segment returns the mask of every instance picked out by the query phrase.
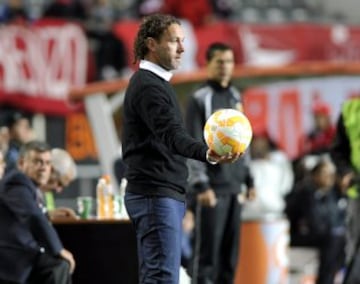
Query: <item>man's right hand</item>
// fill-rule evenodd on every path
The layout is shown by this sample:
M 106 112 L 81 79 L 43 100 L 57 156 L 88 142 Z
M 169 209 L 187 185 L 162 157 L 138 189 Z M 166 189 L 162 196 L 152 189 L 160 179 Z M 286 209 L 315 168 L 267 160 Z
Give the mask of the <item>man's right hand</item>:
M 70 268 L 70 274 L 72 274 L 74 272 L 75 268 L 75 261 L 73 257 L 72 253 L 65 249 L 62 249 L 59 254 L 61 258 L 62 258 L 69 262 Z
M 212 189 L 207 189 L 207 190 L 203 192 L 198 194 L 197 196 L 197 200 L 202 206 L 209 207 L 215 207 L 217 202 L 217 199 L 215 193 Z
M 221 156 L 219 155 L 214 151 L 210 149 L 209 149 L 206 156 L 207 160 L 210 164 L 225 163 L 232 163 L 236 161 L 242 154 L 239 153 L 235 154 L 228 154 Z
M 354 172 L 350 172 L 341 177 L 339 186 L 340 186 L 341 191 L 344 193 L 346 193 L 347 190 L 350 186 L 351 182 L 354 177 Z
M 56 208 L 53 210 L 48 211 L 50 218 L 52 220 L 67 218 L 72 219 L 76 219 L 78 218 L 74 210 L 70 208 L 62 207 L 58 207 L 60 208 Z

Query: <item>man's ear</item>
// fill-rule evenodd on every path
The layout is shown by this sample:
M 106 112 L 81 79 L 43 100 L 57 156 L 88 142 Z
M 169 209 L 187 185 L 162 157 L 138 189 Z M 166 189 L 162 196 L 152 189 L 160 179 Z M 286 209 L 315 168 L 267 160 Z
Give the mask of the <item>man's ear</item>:
M 155 39 L 151 37 L 148 37 L 146 40 L 146 45 L 149 50 L 153 52 L 154 52 L 156 47 L 157 43 Z

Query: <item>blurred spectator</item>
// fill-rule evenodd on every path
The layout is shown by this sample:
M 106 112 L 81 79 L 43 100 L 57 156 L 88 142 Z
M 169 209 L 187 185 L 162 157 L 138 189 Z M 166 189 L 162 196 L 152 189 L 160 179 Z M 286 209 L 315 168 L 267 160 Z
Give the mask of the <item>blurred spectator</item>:
M 16 167 L 18 160 L 20 147 L 24 144 L 30 141 L 34 136 L 34 134 L 31 127 L 29 118 L 23 113 L 15 110 L 8 113 L 5 123 L 9 130 L 9 144 L 8 149 L 5 156 L 6 164 L 6 172 Z
M 29 20 L 32 21 L 36 20 L 42 17 L 45 8 L 48 4 L 49 0 L 26 0 L 25 2 L 25 6 Z
M 262 132 L 254 135 L 250 147 L 251 160 L 249 164 L 250 171 L 254 179 L 254 186 L 256 189 L 256 196 L 254 200 L 246 202 L 244 205 L 243 214 L 243 219 L 255 219 L 282 218 L 284 214 L 285 204 L 285 195 L 292 189 L 294 177 L 291 164 L 289 160 L 281 150 L 274 148 L 274 144 L 270 139 L 266 132 Z
M 61 218 L 65 217 L 76 218 L 76 213 L 72 209 L 63 207 L 56 208 L 53 192 L 60 193 L 76 178 L 77 174 L 76 164 L 68 152 L 62 149 L 58 148 L 51 149 L 51 159 L 52 169 L 51 174 L 49 180 L 47 184 L 41 187 L 43 194 L 43 200 L 48 211 L 50 219 Z
M 70 273 L 75 269 L 75 262 L 71 253 L 64 248 L 55 230 L 41 210 L 37 197 L 38 187 L 47 183 L 51 172 L 51 160 L 50 147 L 45 143 L 38 141 L 33 141 L 22 146 L 19 158 L 19 167 L 6 174 L 0 183 L 0 273 L 0 283 L 22 283 L 37 284 L 42 283 L 65 284 L 70 283 L 71 279 Z
M 329 152 L 329 148 L 332 142 L 335 135 L 335 127 L 331 120 L 331 110 L 329 105 L 325 103 L 320 101 L 316 101 L 312 107 L 312 113 L 314 122 L 314 126 L 310 133 L 308 133 L 304 139 L 303 143 L 300 144 L 303 148 L 301 152 L 305 155 L 310 154 L 321 154 Z
M 113 24 L 116 19 L 116 12 L 110 0 L 94 0 L 92 5 L 90 7 L 89 12 L 89 16 L 87 24 L 87 29 L 94 31 L 95 30 L 99 32 L 104 31 L 110 31 Z
M 315 99 L 311 109 L 313 121 L 313 126 L 312 130 L 301 138 L 300 145 L 299 157 L 293 161 L 293 164 L 295 176 L 295 183 L 302 180 L 305 176 L 309 175 L 309 171 L 317 162 L 319 158 L 330 155 L 330 148 L 336 132 L 335 126 L 331 120 L 331 109 L 329 105 L 319 99 Z
M 217 17 L 223 19 L 231 19 L 236 16 L 237 15 L 235 15 L 238 9 L 239 3 L 238 1 L 234 0 L 210 0 L 214 12 Z
M 136 18 L 136 1 L 132 0 L 112 0 L 113 6 L 117 11 L 118 19 L 131 19 Z
M 359 220 L 360 210 L 360 148 L 360 97 L 354 97 L 345 101 L 342 106 L 340 115 L 338 118 L 336 136 L 331 151 L 331 156 L 336 165 L 339 178 L 340 189 L 348 196 L 347 217 L 346 260 L 346 272 L 344 284 L 360 283 L 360 224 Z
M 89 16 L 86 25 L 87 34 L 91 41 L 91 47 L 94 52 L 96 58 L 97 78 L 99 80 L 108 80 L 120 77 L 127 66 L 127 54 L 124 45 L 120 39 L 115 36 L 112 29 L 113 25 L 117 18 L 116 11 L 110 0 L 95 0 L 89 12 Z
M 0 22 L 6 23 L 19 24 L 23 25 L 27 22 L 28 18 L 25 8 L 23 4 L 23 0 L 8 0 L 4 3 L 0 4 Z
M 311 171 L 311 175 L 296 185 L 292 192 L 287 198 L 286 212 L 290 222 L 291 246 L 298 246 L 316 247 L 319 251 L 319 266 L 318 271 L 317 284 L 333 284 L 336 272 L 344 265 L 345 225 L 345 207 L 339 197 L 335 181 L 335 167 L 330 160 L 321 159 Z
M 189 159 L 188 163 L 189 171 L 189 191 L 193 195 L 194 205 L 192 209 L 195 214 L 195 226 L 193 264 L 190 272 L 197 283 L 234 283 L 235 273 L 238 258 L 242 205 L 239 197 L 242 193 L 243 186 L 249 194 L 255 191 L 252 177 L 249 171 L 248 161 L 244 156 L 234 163 L 221 165 L 213 165 Z M 189 98 L 186 110 L 186 125 L 189 132 L 195 139 L 203 139 L 203 130 L 206 121 L 212 113 L 221 108 L 230 108 L 242 111 L 242 96 L 231 81 L 235 63 L 234 52 L 230 46 L 220 42 L 215 42 L 208 46 L 206 51 L 207 73 L 207 81 L 196 88 Z
M 86 8 L 82 0 L 54 0 L 45 8 L 43 16 L 46 17 L 60 18 L 83 22 L 86 20 L 87 16 Z
M 141 18 L 148 15 L 161 12 L 163 8 L 165 0 L 136 0 L 135 3 L 135 8 L 136 14 L 138 18 Z

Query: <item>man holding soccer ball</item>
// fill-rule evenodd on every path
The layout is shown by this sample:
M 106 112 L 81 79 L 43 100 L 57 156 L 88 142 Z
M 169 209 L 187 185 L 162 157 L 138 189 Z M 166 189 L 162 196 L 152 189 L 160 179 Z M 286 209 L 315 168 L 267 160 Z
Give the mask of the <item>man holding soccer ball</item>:
M 125 197 L 125 204 L 131 220 L 135 228 L 139 261 L 139 283 L 178 284 L 179 276 L 182 228 L 182 221 L 185 211 L 185 190 L 188 175 L 185 158 L 197 159 L 203 162 L 231 162 L 237 159 L 240 155 L 231 155 L 219 156 L 209 150 L 205 143 L 200 140 L 193 139 L 186 131 L 175 93 L 169 82 L 172 75 L 171 70 L 178 68 L 184 48 L 183 42 L 184 34 L 179 21 L 170 15 L 155 14 L 145 18 L 141 24 L 134 45 L 135 61 L 140 61 L 139 69 L 132 77 L 126 92 L 124 104 L 123 139 L 123 159 L 127 166 L 125 176 L 128 181 Z
M 196 212 L 195 223 L 195 235 L 193 265 L 189 269 L 193 278 L 193 283 L 200 283 L 233 284 L 237 262 L 240 225 L 241 203 L 239 198 L 243 184 L 247 186 L 249 194 L 253 197 L 253 181 L 244 158 L 240 158 L 236 163 L 212 165 L 189 159 L 190 176 L 189 181 L 194 198 L 195 206 L 191 209 Z M 216 110 L 230 108 L 242 111 L 242 106 L 240 92 L 230 83 L 234 67 L 234 52 L 228 45 L 221 43 L 213 43 L 208 48 L 206 53 L 208 76 L 208 80 L 193 93 L 188 102 L 186 114 L 186 125 L 191 135 L 197 139 L 203 139 L 203 131 L 205 123 Z

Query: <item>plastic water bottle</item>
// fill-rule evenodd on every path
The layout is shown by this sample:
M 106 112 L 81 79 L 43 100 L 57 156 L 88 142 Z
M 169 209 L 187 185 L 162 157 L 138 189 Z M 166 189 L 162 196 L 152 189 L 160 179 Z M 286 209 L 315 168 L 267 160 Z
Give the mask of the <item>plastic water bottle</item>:
M 121 219 L 122 216 L 121 215 L 123 204 L 123 200 L 120 194 L 115 194 L 114 197 L 113 202 L 114 214 L 114 218 L 117 219 Z
M 104 175 L 99 179 L 96 190 L 97 202 L 97 217 L 100 219 L 109 219 L 114 218 L 114 192 L 109 175 Z
M 129 219 L 129 217 L 125 207 L 124 200 L 125 192 L 127 184 L 127 179 L 125 178 L 124 177 L 121 181 L 119 193 L 118 195 L 119 201 L 120 210 L 118 216 L 119 219 Z

